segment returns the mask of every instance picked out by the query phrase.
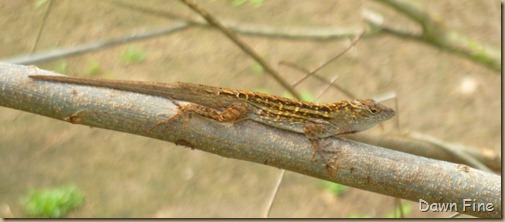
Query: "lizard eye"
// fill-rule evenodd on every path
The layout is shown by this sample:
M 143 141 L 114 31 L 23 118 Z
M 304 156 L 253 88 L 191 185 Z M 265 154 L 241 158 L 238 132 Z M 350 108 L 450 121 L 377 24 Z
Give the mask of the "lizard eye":
M 374 114 L 378 113 L 379 111 L 377 108 L 373 107 L 371 108 L 370 109 L 371 113 Z

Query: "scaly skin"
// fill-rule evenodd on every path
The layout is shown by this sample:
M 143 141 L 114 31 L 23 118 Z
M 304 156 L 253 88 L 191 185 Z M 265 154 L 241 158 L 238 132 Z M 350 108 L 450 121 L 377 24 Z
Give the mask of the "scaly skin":
M 274 127 L 294 132 L 305 134 L 311 142 L 316 153 L 320 154 L 324 161 L 328 164 L 319 150 L 318 139 L 327 137 L 358 132 L 371 128 L 378 123 L 392 118 L 396 113 L 393 109 L 377 103 L 373 99 L 359 100 L 360 99 L 338 101 L 333 103 L 323 104 L 310 103 L 257 92 L 187 83 L 165 83 L 119 80 L 91 79 L 58 76 L 32 75 L 32 79 L 56 82 L 102 87 L 164 97 L 173 101 L 181 109 L 181 113 L 190 112 L 222 122 L 232 122 L 243 119 L 248 119 Z M 180 105 L 175 100 L 181 100 L 195 103 L 188 105 Z

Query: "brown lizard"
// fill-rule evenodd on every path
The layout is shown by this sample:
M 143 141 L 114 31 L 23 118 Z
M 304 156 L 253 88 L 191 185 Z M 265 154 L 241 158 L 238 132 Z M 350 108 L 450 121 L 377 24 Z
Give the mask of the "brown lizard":
M 392 118 L 395 114 L 394 110 L 378 103 L 371 99 L 361 100 L 357 99 L 337 101 L 333 103 L 323 104 L 310 103 L 257 92 L 180 82 L 172 83 L 166 83 L 120 80 L 91 79 L 57 76 L 31 75 L 30 78 L 40 80 L 74 84 L 110 88 L 158 96 L 170 99 L 176 105 L 181 109 L 179 114 L 188 113 L 193 113 L 222 122 L 233 122 L 248 119 L 270 126 L 294 132 L 305 134 L 313 146 L 314 151 L 313 160 L 317 152 L 326 164 L 331 167 L 326 160 L 319 149 L 318 140 L 327 137 L 353 133 L 371 128 L 378 123 Z M 173 100 L 181 100 L 193 103 L 189 105 L 181 105 Z M 172 117 L 162 122 L 169 121 Z

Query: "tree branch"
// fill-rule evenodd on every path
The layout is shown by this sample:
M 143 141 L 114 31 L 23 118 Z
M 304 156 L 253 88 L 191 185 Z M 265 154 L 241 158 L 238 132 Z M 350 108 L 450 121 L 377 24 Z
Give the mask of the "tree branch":
M 353 140 L 382 147 L 429 158 L 463 164 L 479 169 L 490 172 L 492 171 L 501 172 L 501 157 L 499 153 L 492 152 L 490 149 L 466 148 L 447 143 L 441 144 L 439 143 L 435 144 L 423 138 L 415 137 L 418 133 L 408 133 L 406 134 L 385 134 L 381 135 L 361 134 L 354 134 L 346 135 L 345 137 Z M 461 153 L 471 156 L 472 160 L 469 161 L 468 158 L 461 157 Z M 473 161 L 478 161 L 478 163 L 471 162 Z M 483 164 L 486 167 L 482 167 Z
M 301 40 L 305 40 L 320 41 L 342 39 L 347 38 L 351 38 L 361 33 L 363 29 L 363 25 L 358 25 L 346 27 L 330 27 L 316 27 L 312 26 L 308 27 L 284 26 L 273 26 L 261 24 L 254 24 L 231 21 L 222 21 L 222 22 L 226 28 L 236 33 L 244 35 L 259 36 L 273 38 L 279 38 Z M 212 28 L 212 26 L 203 19 L 192 19 L 177 15 L 167 11 L 163 11 L 158 9 L 154 9 L 140 5 L 133 4 L 122 1 L 109 1 L 110 4 L 120 7 L 128 9 L 148 15 L 154 16 L 172 21 L 186 22 L 191 25 L 206 28 Z
M 178 22 L 166 27 L 158 29 L 154 29 L 146 32 L 140 33 L 135 33 L 117 38 L 114 39 L 98 41 L 65 48 L 57 48 L 50 51 L 45 51 L 32 54 L 16 56 L 14 57 L 2 59 L 2 62 L 8 63 L 21 64 L 27 65 L 28 64 L 32 64 L 49 61 L 60 58 L 77 55 L 102 49 L 118 45 L 160 36 L 170 34 L 182 30 L 190 26 L 186 23 L 182 22 Z
M 177 113 L 177 108 L 168 99 L 130 92 L 109 89 L 30 80 L 27 75 L 55 74 L 38 68 L 0 63 L 0 105 L 70 122 L 140 135 L 167 141 L 223 156 L 268 165 L 370 191 L 414 201 L 422 199 L 431 203 L 458 203 L 459 211 L 462 212 L 462 200 L 469 198 L 481 203 L 492 203 L 496 210 L 492 212 L 477 212 L 468 210 L 464 213 L 480 217 L 497 218 L 501 216 L 501 178 L 496 175 L 471 168 L 463 165 L 434 160 L 335 137 L 322 139 L 320 144 L 326 159 L 337 168 L 336 172 L 327 173 L 323 162 L 318 156 L 316 161 L 310 161 L 313 152 L 310 142 L 301 134 L 281 130 L 248 120 L 232 123 L 221 123 L 205 118 L 197 116 L 182 120 L 176 120 L 170 125 L 164 124 L 149 130 L 156 123 Z
M 197 25 L 205 27 L 210 27 L 207 23 L 201 24 L 188 21 L 177 21 L 168 26 L 154 29 L 139 33 L 134 33 L 113 39 L 97 41 L 74 46 L 52 49 L 48 51 L 42 51 L 31 54 L 19 55 L 7 58 L 3 58 L 1 61 L 7 63 L 21 64 L 26 65 L 49 61 L 70 56 L 73 56 L 104 49 L 114 46 L 125 44 L 150 38 L 168 35 L 185 29 L 192 26 Z M 265 25 L 249 24 L 242 24 L 230 22 L 226 24 L 229 29 L 240 34 L 247 35 L 269 37 L 274 38 L 319 40 L 328 40 L 346 38 L 360 33 L 359 27 L 354 28 L 322 27 L 281 27 L 279 28 Z
M 403 37 L 408 37 L 411 39 L 416 39 L 437 47 L 462 56 L 496 71 L 501 71 L 501 55 L 499 50 L 486 46 L 455 31 L 446 26 L 442 21 L 435 18 L 416 6 L 413 1 L 407 0 L 375 0 L 378 2 L 390 6 L 399 12 L 405 15 L 421 26 L 423 31 L 419 36 L 404 33 L 396 29 L 390 29 L 386 26 L 379 25 L 379 27 L 384 27 L 385 31 Z

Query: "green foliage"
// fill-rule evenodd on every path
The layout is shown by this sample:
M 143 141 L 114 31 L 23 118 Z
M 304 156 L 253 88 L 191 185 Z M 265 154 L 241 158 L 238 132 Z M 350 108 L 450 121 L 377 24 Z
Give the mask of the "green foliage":
M 65 216 L 69 211 L 82 205 L 83 201 L 83 194 L 77 187 L 73 186 L 63 186 L 58 188 L 35 190 L 31 190 L 28 195 L 22 198 L 21 202 L 24 208 L 25 216 L 34 217 L 40 217 L 59 218 Z
M 253 90 L 256 92 L 259 92 L 267 94 L 271 94 L 271 93 L 268 89 L 262 88 L 258 88 Z
M 467 39 L 465 42 L 469 49 L 473 52 L 470 57 L 473 61 L 484 64 L 489 67 L 496 70 L 501 70 L 501 63 L 498 61 L 494 60 L 492 54 L 492 50 L 487 51 L 489 50 L 485 48 L 485 47 L 475 40 Z
M 371 218 L 371 216 L 367 214 L 362 215 L 353 213 L 350 214 L 346 217 L 349 218 Z
M 325 188 L 326 189 L 330 191 L 337 196 L 341 196 L 347 192 L 348 188 L 348 187 L 345 186 L 340 184 L 327 181 L 322 181 Z
M 146 56 L 146 53 L 141 51 L 134 47 L 130 46 L 121 54 L 121 60 L 126 64 L 134 64 L 139 63 L 145 60 Z
M 302 101 L 305 101 L 310 102 L 314 100 L 312 95 L 311 93 L 306 91 L 302 91 L 300 94 L 301 98 L 302 96 Z M 258 88 L 253 90 L 256 92 L 259 92 L 272 95 L 270 94 L 272 93 L 268 90 L 263 88 Z M 295 98 L 289 93 L 287 92 L 284 92 L 281 96 L 286 98 L 293 99 Z
M 36 9 L 40 8 L 41 6 L 49 2 L 47 1 L 49 0 L 33 0 L 33 8 Z
M 302 91 L 300 94 L 302 101 L 311 102 L 315 101 L 314 100 L 313 96 L 310 92 L 306 91 Z M 294 98 L 290 93 L 286 92 L 282 94 L 282 98 L 283 97 L 291 99 L 295 99 Z
M 264 72 L 264 68 L 258 63 L 254 63 L 256 64 L 251 65 L 249 68 L 250 71 L 255 74 L 263 74 Z
M 401 212 L 400 209 L 404 210 L 403 211 L 403 214 L 406 215 L 412 212 L 412 206 L 408 203 L 402 203 L 391 212 L 384 214 L 383 218 L 400 218 L 401 214 L 399 213 Z
M 289 92 L 285 92 L 280 96 L 290 99 L 294 99 L 294 98 Z
M 68 62 L 65 60 L 60 60 L 60 62 L 59 60 L 55 66 L 51 68 L 51 70 L 58 73 L 63 74 L 67 73 L 68 69 Z
M 252 5 L 257 8 L 262 6 L 262 5 L 264 1 L 265 0 L 231 0 L 233 4 L 233 5 L 238 6 L 240 6 L 246 3 L 248 3 Z
M 311 93 L 307 91 L 302 91 L 300 94 L 302 101 L 313 102 L 314 100 L 312 93 Z
M 97 61 L 95 60 L 88 63 L 87 67 L 86 72 L 85 72 L 87 76 L 94 76 L 101 72 L 101 64 Z

